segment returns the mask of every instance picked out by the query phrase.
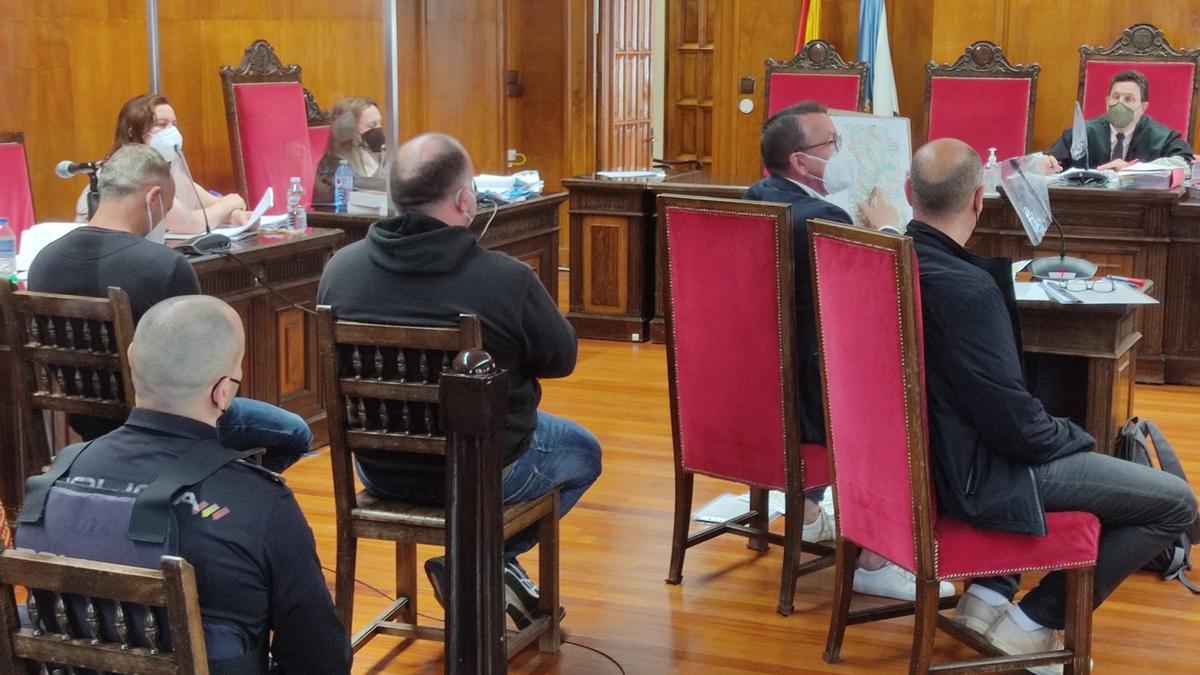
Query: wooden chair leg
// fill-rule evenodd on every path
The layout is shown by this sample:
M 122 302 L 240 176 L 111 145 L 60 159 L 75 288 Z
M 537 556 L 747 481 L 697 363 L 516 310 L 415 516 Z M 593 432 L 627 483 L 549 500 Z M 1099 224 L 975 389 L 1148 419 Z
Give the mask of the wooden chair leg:
M 400 611 L 399 616 L 405 622 L 417 625 L 417 571 L 416 544 L 396 541 L 396 586 L 397 598 L 404 596 L 409 600 Z
M 1088 567 L 1066 571 L 1066 594 L 1067 610 L 1065 619 L 1064 646 L 1073 653 L 1073 660 L 1064 665 L 1064 675 L 1086 675 L 1090 673 L 1091 624 L 1093 611 L 1094 567 Z
M 827 663 L 836 663 L 840 661 L 840 649 L 847 623 L 852 591 L 853 576 L 861 548 L 855 543 L 839 536 L 836 541 L 836 551 L 834 596 L 826 647 L 823 657 Z M 789 502 L 789 513 L 792 507 Z
M 918 579 L 916 585 L 916 596 L 914 606 L 914 628 L 913 643 L 909 674 L 928 673 L 931 664 L 933 643 L 935 638 L 939 605 L 939 581 Z
M 356 567 L 357 539 L 350 534 L 348 527 L 338 527 L 335 578 L 335 610 L 337 615 L 348 635 L 352 634 L 352 627 Z
M 554 509 L 539 521 L 539 593 L 538 613 L 549 618 L 549 627 L 539 638 L 539 651 L 549 653 L 558 652 L 561 639 L 559 620 L 560 597 L 559 592 L 559 524 L 557 502 L 556 498 Z
M 777 611 L 784 616 L 790 616 L 794 611 L 794 600 L 797 581 L 797 572 L 801 555 L 804 498 L 802 493 L 791 491 L 785 495 L 786 505 L 784 547 L 780 595 Z
M 749 508 L 757 514 L 750 522 L 750 526 L 759 531 L 758 535 L 747 539 L 747 548 L 757 551 L 767 551 L 769 547 L 768 537 L 769 519 L 769 490 L 761 488 L 751 487 Z
M 667 583 L 677 584 L 681 582 L 683 566 L 691 517 L 694 482 L 694 475 L 677 467 L 675 479 L 675 503 L 674 526 L 672 542 L 672 549 Z

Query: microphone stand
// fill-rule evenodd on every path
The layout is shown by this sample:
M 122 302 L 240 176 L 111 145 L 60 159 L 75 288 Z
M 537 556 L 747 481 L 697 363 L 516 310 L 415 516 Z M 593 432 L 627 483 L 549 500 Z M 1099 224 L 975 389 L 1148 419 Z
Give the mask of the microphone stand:
M 227 251 L 231 246 L 230 238 L 221 234 L 212 234 L 206 211 L 202 206 L 199 193 L 187 162 L 179 146 L 175 144 L 174 149 L 177 156 L 180 160 L 192 190 L 197 200 L 197 205 L 200 209 L 205 223 L 205 234 L 194 237 L 188 240 L 178 249 L 186 255 L 203 255 Z
M 1061 225 L 1048 209 L 1042 206 L 1044 212 L 1049 221 L 1053 223 L 1058 231 L 1060 242 L 1059 256 L 1047 256 L 1036 258 L 1029 265 L 1030 272 L 1037 278 L 1090 278 L 1097 272 L 1097 265 L 1084 259 L 1066 256 L 1066 250 L 1065 233 Z M 1031 193 L 1035 192 L 1033 186 L 1016 158 L 1009 160 L 1010 166 L 1014 168 Z M 1041 201 L 1037 200 L 1040 207 Z

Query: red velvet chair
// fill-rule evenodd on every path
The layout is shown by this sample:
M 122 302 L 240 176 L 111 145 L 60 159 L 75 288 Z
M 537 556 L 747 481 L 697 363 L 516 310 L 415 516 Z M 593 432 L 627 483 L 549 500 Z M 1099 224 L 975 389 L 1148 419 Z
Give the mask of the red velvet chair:
M 954 599 L 938 602 L 939 580 L 967 579 L 1036 570 L 1067 569 L 1066 649 L 1041 655 L 980 659 L 938 665 L 938 669 L 1006 665 L 1008 670 L 1064 662 L 1068 673 L 1088 673 L 1093 578 L 1100 524 L 1092 514 L 1072 512 L 1047 513 L 1049 535 L 1037 537 L 978 529 L 937 512 L 928 449 L 920 296 L 916 259 L 910 238 L 814 220 L 810 222 L 810 240 L 832 474 L 838 524 L 837 565 L 834 602 L 825 660 L 837 663 L 845 625 L 914 614 L 914 633 L 910 672 L 929 672 L 935 625 L 987 654 L 999 655 L 988 643 L 937 612 L 940 604 L 950 605 Z M 854 563 L 864 546 L 917 575 L 916 602 L 849 612 Z M 870 423 L 864 423 L 863 411 L 870 411 Z
M 765 63 L 765 119 L 787 106 L 806 100 L 815 100 L 831 108 L 854 111 L 863 111 L 865 107 L 865 92 L 868 64 L 861 62 L 845 62 L 830 43 L 820 40 L 813 40 L 806 43 L 794 57 L 787 61 L 768 59 Z
M 972 147 L 986 160 L 989 148 L 996 147 L 998 159 L 1028 154 L 1030 147 L 1037 81 L 1040 65 L 1012 65 L 1004 55 L 1000 47 L 988 41 L 977 41 L 969 46 L 953 64 L 936 64 L 932 62 L 926 65 L 926 102 L 927 140 L 949 137 L 962 140 Z
M 284 66 L 266 40 L 257 40 L 247 49 L 239 67 L 224 66 L 220 69 L 237 191 L 254 204 L 268 186 L 274 188 L 274 205 L 268 214 L 280 214 L 286 211 L 286 193 L 292 177 L 299 176 L 306 193 L 311 199 L 316 159 L 312 155 L 304 93 L 300 80 L 300 66 L 293 64 Z
M 825 447 L 800 443 L 797 419 L 799 404 L 793 369 L 794 304 L 791 218 L 789 206 L 737 200 L 659 196 L 660 236 L 666 252 L 666 321 L 670 394 L 675 455 L 676 497 L 673 544 L 668 583 L 680 584 L 685 550 L 727 532 L 749 538 L 749 548 L 765 552 L 769 541 L 784 546 L 784 555 L 779 613 L 792 614 L 797 576 L 832 565 L 832 548 L 802 542 L 803 490 L 829 484 Z M 695 473 L 751 486 L 750 511 L 688 537 Z M 768 532 L 768 490 L 784 491 L 787 514 L 784 536 Z M 820 556 L 800 565 L 800 551 L 815 553 Z
M 1138 70 L 1146 76 L 1149 86 L 1151 104 L 1147 112 L 1157 121 L 1177 131 L 1186 139 L 1191 139 L 1195 121 L 1197 101 L 1200 94 L 1200 49 L 1179 50 L 1172 48 L 1163 35 L 1162 31 L 1153 25 L 1144 23 L 1131 26 L 1108 48 L 1080 46 L 1080 70 L 1078 96 L 1085 118 L 1092 118 L 1106 113 L 1110 80 L 1117 72 L 1128 69 Z
M 27 157 L 23 144 L 23 134 L 19 132 L 0 132 L 0 217 L 6 217 L 17 238 L 18 251 L 19 250 L 21 234 L 35 224 L 34 212 Z
M 324 154 L 327 147 L 331 128 L 330 111 L 320 109 L 313 95 L 308 89 L 303 89 L 307 120 L 308 135 L 310 146 L 310 152 L 313 163 L 314 169 Z

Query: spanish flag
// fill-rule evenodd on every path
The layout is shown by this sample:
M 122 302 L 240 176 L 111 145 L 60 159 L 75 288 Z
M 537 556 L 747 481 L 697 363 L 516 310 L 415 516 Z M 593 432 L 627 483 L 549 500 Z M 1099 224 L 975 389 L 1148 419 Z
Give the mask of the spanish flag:
M 818 32 L 820 21 L 821 0 L 801 0 L 800 14 L 799 15 L 795 53 L 799 53 L 806 42 L 818 38 Z

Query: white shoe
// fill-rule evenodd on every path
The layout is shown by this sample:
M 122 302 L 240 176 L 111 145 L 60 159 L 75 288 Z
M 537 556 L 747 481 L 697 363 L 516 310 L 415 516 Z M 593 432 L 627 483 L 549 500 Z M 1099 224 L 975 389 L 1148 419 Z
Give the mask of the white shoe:
M 983 636 L 994 623 L 1013 605 L 1010 601 L 998 606 L 994 606 L 969 592 L 964 592 L 961 597 L 954 611 L 953 620 L 965 628 Z
M 1002 652 L 1009 655 L 1017 655 L 1060 650 L 1064 647 L 1057 630 L 1042 627 L 1027 632 L 1017 624 L 1009 611 L 1004 611 L 986 632 L 985 639 Z M 1028 670 L 1036 675 L 1060 675 L 1063 671 L 1063 665 L 1056 664 L 1029 668 Z
M 870 570 L 860 567 L 856 568 L 853 579 L 852 590 L 857 593 L 887 597 L 911 602 L 915 600 L 916 579 L 913 574 L 888 562 L 877 570 Z M 939 597 L 943 598 L 953 596 L 955 592 L 954 584 L 942 580 L 939 584 Z
M 819 509 L 817 518 L 811 523 L 803 524 L 802 537 L 803 541 L 811 543 L 815 543 L 833 540 L 836 536 L 836 525 L 833 517 L 823 509 Z

